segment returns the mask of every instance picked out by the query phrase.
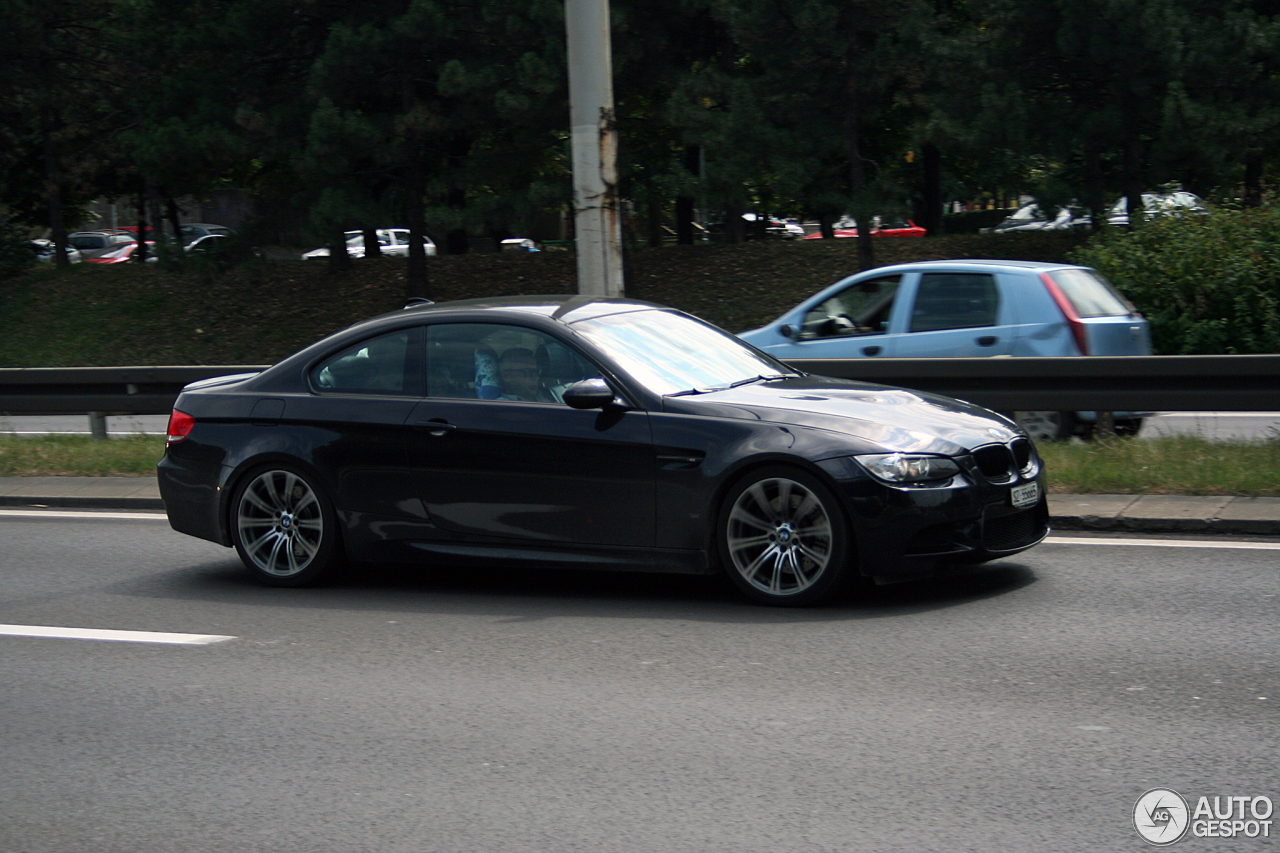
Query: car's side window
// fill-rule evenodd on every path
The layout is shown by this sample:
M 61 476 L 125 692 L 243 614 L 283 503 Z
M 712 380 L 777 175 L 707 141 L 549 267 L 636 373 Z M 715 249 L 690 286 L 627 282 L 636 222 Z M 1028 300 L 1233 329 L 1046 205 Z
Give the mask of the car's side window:
M 887 331 L 890 315 L 902 277 L 895 275 L 868 279 L 853 285 L 826 299 L 806 312 L 801 332 L 801 339 L 825 338 L 874 334 L 882 334 Z
M 985 274 L 955 273 L 925 273 L 921 277 L 912 311 L 909 331 L 914 332 L 989 326 L 996 324 L 999 308 L 999 292 L 993 275 Z
M 539 402 L 561 402 L 564 388 L 577 381 L 600 375 L 593 364 L 568 345 L 544 333 L 524 327 L 498 324 L 454 323 L 429 326 L 427 342 L 428 376 L 428 396 L 472 399 L 515 400 Z
M 422 391 L 422 335 L 421 326 L 383 334 L 360 342 L 329 356 L 314 367 L 311 374 L 313 386 L 323 392 L 354 394 L 419 396 Z

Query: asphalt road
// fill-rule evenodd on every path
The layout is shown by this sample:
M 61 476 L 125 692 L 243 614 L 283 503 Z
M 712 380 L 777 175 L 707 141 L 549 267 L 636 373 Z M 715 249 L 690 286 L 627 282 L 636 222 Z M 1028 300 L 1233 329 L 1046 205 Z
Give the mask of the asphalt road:
M 1280 796 L 1277 772 L 1280 543 L 1155 543 L 1129 539 L 1059 539 L 967 577 L 874 589 L 826 608 L 797 612 L 751 607 L 711 579 L 623 574 L 380 569 L 316 590 L 276 590 L 257 586 L 227 550 L 173 533 L 161 518 L 108 513 L 35 516 L 0 512 L 0 624 L 215 636 L 187 646 L 167 636 L 112 635 L 118 641 L 11 635 L 31 628 L 0 628 L 0 850 L 27 853 L 518 851 L 1097 851 L 1145 849 L 1132 824 L 1133 804 L 1149 788 L 1168 786 L 1187 796 Z M 1187 838 L 1179 850 L 1273 850 L 1275 840 Z
M 1148 437 L 1173 434 L 1192 434 L 1215 440 L 1251 440 L 1271 437 L 1280 434 L 1280 412 L 1180 412 L 1158 414 L 1146 419 L 1140 436 Z M 87 416 L 77 415 L 42 416 L 8 416 L 0 414 L 0 434 L 37 434 L 58 433 L 89 434 L 90 428 Z M 157 415 L 108 416 L 107 429 L 109 434 L 129 434 L 142 433 L 162 435 L 167 427 L 167 416 Z

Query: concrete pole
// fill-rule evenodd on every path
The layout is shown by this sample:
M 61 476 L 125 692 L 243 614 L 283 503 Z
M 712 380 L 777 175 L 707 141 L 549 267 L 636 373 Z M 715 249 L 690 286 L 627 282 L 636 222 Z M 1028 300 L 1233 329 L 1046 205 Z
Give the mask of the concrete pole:
M 581 295 L 622 296 L 624 291 L 622 267 L 620 209 L 617 186 L 616 152 L 617 144 L 614 116 L 608 0 L 565 0 L 571 118 L 571 134 L 578 286 Z

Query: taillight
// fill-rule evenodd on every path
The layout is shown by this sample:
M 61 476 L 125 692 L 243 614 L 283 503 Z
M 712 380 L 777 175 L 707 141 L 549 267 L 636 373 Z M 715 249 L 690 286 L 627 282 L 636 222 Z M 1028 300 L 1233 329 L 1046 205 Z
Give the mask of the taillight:
M 1085 326 L 1068 298 L 1048 273 L 1041 273 L 1041 278 L 1065 319 L 1081 355 L 1089 355 L 1088 341 Z
M 174 444 L 185 439 L 195 425 L 196 421 L 193 417 L 175 408 L 172 412 L 168 424 L 166 444 Z

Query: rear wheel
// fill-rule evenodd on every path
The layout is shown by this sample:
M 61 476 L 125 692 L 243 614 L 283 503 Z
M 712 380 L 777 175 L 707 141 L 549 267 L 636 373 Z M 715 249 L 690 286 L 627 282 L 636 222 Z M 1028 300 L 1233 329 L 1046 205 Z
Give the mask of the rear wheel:
M 736 484 L 726 497 L 718 521 L 717 539 L 721 560 L 731 580 L 749 599 L 775 606 L 803 606 L 819 602 L 834 592 L 845 573 L 849 547 L 848 525 L 833 493 L 815 477 L 798 469 L 775 467 L 755 472 Z
M 1074 412 L 1038 411 L 1018 411 L 1013 413 L 1013 419 L 1033 441 L 1055 441 L 1069 439 L 1075 430 L 1076 420 Z
M 289 467 L 273 466 L 250 474 L 238 488 L 232 503 L 231 529 L 234 545 L 243 562 L 268 584 L 279 586 L 302 586 L 318 582 L 340 562 L 336 516 L 328 500 L 317 486 L 303 474 Z

